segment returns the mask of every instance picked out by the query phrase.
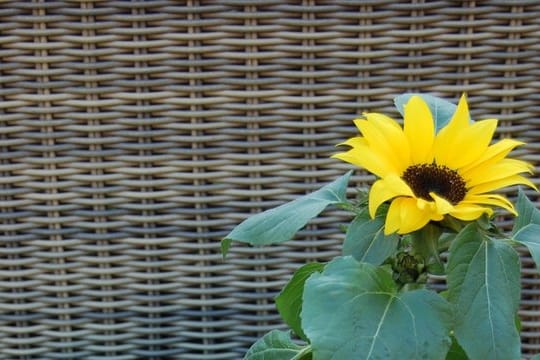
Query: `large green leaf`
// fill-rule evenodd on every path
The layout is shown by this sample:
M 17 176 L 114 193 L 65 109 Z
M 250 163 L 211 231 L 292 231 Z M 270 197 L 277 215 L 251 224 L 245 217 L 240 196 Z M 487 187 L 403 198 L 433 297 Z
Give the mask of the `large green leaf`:
M 520 358 L 520 339 L 515 320 L 520 298 L 520 266 L 519 257 L 514 248 L 504 241 L 490 239 L 474 224 L 469 224 L 458 235 L 451 246 L 447 269 L 448 297 L 449 301 L 455 305 L 456 311 L 454 333 L 459 343 L 471 360 L 511 360 Z
M 540 212 L 537 208 L 534 203 L 532 203 L 521 189 L 519 189 L 517 202 L 516 203 L 516 211 L 518 212 L 518 216 L 515 218 L 512 233 L 515 234 L 521 229 L 526 226 L 530 224 L 540 224 Z
M 530 224 L 523 227 L 518 231 L 514 234 L 513 239 L 519 243 L 527 247 L 536 265 L 537 270 L 540 271 L 540 225 L 536 224 Z
M 391 274 L 382 268 L 366 263 L 359 262 L 350 256 L 336 258 L 328 264 L 322 273 L 314 273 L 306 282 L 304 292 L 304 302 L 301 316 L 303 328 L 311 343 L 314 360 L 399 359 L 444 359 L 451 343 L 450 336 L 452 321 L 451 306 L 440 296 L 434 292 L 423 289 L 400 293 L 392 279 Z
M 254 343 L 244 357 L 244 360 L 303 360 L 309 358 L 310 348 L 308 347 L 302 347 L 294 343 L 291 339 L 289 333 L 277 330 L 273 330 Z
M 394 98 L 394 104 L 403 117 L 404 115 L 404 107 L 410 98 L 415 95 L 419 96 L 426 102 L 430 109 L 434 119 L 437 132 L 449 122 L 455 111 L 457 107 L 456 105 L 438 97 L 427 94 L 413 93 L 407 93 L 398 96 Z
M 310 194 L 305 195 L 285 204 L 254 215 L 246 219 L 232 230 L 225 238 L 222 243 L 222 252 L 224 256 L 228 250 L 231 241 L 236 241 L 248 243 L 257 246 L 283 242 L 292 238 L 296 232 L 306 225 L 309 221 L 320 213 L 328 206 L 332 204 L 341 203 L 346 201 L 346 193 L 348 182 L 351 172 L 349 172 L 318 190 Z
M 360 262 L 366 262 L 375 265 L 379 265 L 395 252 L 398 244 L 399 237 L 396 233 L 388 236 L 384 235 L 384 216 L 377 216 L 372 220 L 366 211 L 358 215 L 352 222 L 348 228 L 342 250 L 343 255 L 351 255 Z
M 320 263 L 309 263 L 304 265 L 296 271 L 291 279 L 285 287 L 276 298 L 275 301 L 277 308 L 282 318 L 298 336 L 307 341 L 307 339 L 303 332 L 301 325 L 300 315 L 302 307 L 302 298 L 305 282 L 312 273 L 322 271 L 325 265 Z

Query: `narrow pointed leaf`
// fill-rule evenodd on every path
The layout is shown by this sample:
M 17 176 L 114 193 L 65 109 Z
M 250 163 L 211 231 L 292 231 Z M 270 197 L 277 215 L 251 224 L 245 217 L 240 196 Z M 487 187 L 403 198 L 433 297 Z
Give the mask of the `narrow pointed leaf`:
M 293 360 L 300 359 L 299 357 L 305 348 L 293 343 L 288 332 L 285 332 L 277 330 L 273 330 L 265 335 L 254 344 L 251 347 L 244 357 L 244 360 Z
M 245 220 L 233 229 L 224 239 L 225 245 L 221 247 L 223 252 L 228 250 L 227 242 L 236 241 L 248 243 L 252 245 L 259 246 L 283 242 L 292 238 L 296 232 L 306 225 L 309 221 L 320 213 L 329 205 L 346 201 L 346 191 L 351 171 L 331 183 L 312 193 L 298 198 L 288 203 L 282 205 L 254 215 Z
M 454 104 L 443 99 L 427 94 L 411 93 L 407 93 L 398 96 L 394 98 L 394 103 L 396 107 L 403 117 L 404 113 L 404 106 L 412 96 L 416 95 L 419 96 L 426 102 L 430 109 L 435 122 L 435 126 L 437 131 L 443 127 L 449 122 L 455 111 L 457 106 Z
M 451 246 L 449 260 L 447 268 L 448 300 L 456 306 L 454 334 L 463 349 L 471 360 L 497 360 L 520 359 L 520 338 L 516 327 L 515 318 L 518 309 L 520 297 L 520 265 L 518 253 L 507 243 L 503 241 L 490 239 L 479 230 L 475 223 L 464 228 L 458 235 Z
M 378 359 L 445 359 L 451 343 L 450 332 L 452 321 L 452 313 L 450 305 L 440 296 L 434 292 L 423 289 L 399 293 L 389 273 L 383 269 L 367 263 L 362 263 L 349 256 L 337 258 L 328 264 L 322 273 L 313 273 L 305 284 L 304 301 L 301 317 L 304 331 L 310 340 L 313 352 L 313 360 Z
M 228 252 L 232 243 L 233 242 L 229 239 L 226 239 L 226 238 L 221 241 L 221 252 L 224 259 L 225 259 Z
M 307 339 L 301 327 L 301 322 L 300 315 L 302 307 L 302 298 L 305 282 L 312 273 L 322 271 L 325 265 L 324 264 L 315 262 L 306 264 L 297 270 L 294 274 L 292 278 L 285 287 L 275 299 L 276 306 L 282 318 L 289 327 L 301 338 L 307 341 Z
M 537 271 L 540 271 L 540 225 L 536 224 L 530 224 L 521 228 L 513 237 L 514 240 L 527 247 L 528 250 L 536 265 Z
M 516 211 L 518 212 L 518 216 L 515 218 L 512 233 L 515 234 L 521 229 L 526 226 L 530 224 L 540 224 L 540 212 L 534 203 L 532 203 L 521 189 L 519 189 L 517 202 L 516 203 Z
M 384 235 L 384 216 L 378 216 L 373 219 L 366 213 L 361 213 L 354 219 L 348 228 L 342 250 L 343 255 L 352 255 L 357 261 L 370 263 L 374 265 L 380 265 L 390 256 L 396 251 L 399 239 L 398 234 L 393 234 L 388 236 Z

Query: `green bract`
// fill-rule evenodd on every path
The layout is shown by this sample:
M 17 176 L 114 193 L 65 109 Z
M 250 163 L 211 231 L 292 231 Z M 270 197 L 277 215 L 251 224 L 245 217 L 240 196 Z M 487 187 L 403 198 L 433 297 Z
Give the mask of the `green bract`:
M 346 196 L 350 172 L 319 190 L 273 209 L 252 216 L 233 229 L 222 241 L 222 254 L 226 254 L 234 241 L 260 246 L 283 242 L 290 239 L 313 218 L 330 205 L 351 211 L 350 223 L 345 230 L 342 254 L 327 263 L 309 263 L 299 268 L 276 298 L 277 310 L 293 332 L 271 331 L 254 344 L 245 356 L 246 360 L 347 360 L 366 359 L 521 360 L 518 311 L 520 298 L 520 262 L 516 246 L 525 246 L 540 269 L 540 212 L 520 189 L 514 210 L 519 214 L 509 235 L 501 231 L 487 214 L 483 216 L 435 217 L 425 225 L 412 227 L 412 233 L 388 231 L 387 217 L 408 216 L 394 212 L 385 201 L 370 209 L 365 196 L 351 201 Z M 456 111 L 456 105 L 430 95 L 419 95 L 429 108 L 437 131 L 447 125 Z M 513 204 L 495 194 L 490 198 L 486 197 L 482 206 L 496 205 L 513 211 Z M 437 292 L 430 282 L 432 275 L 445 275 L 447 290 Z M 508 141 L 499 148 L 492 148 L 494 161 L 517 144 Z M 402 113 L 412 94 L 404 94 L 395 99 L 396 108 Z M 432 171 L 459 177 L 449 170 L 428 165 L 418 172 L 428 174 Z M 380 190 L 384 199 L 393 190 L 390 185 L 400 184 L 399 179 L 392 179 Z M 421 182 L 423 178 L 416 174 L 409 181 Z M 527 180 L 520 179 L 519 183 L 535 186 Z M 444 208 L 444 198 L 436 205 Z M 407 228 L 407 224 L 401 223 L 400 229 Z M 489 158 L 482 158 L 489 165 Z

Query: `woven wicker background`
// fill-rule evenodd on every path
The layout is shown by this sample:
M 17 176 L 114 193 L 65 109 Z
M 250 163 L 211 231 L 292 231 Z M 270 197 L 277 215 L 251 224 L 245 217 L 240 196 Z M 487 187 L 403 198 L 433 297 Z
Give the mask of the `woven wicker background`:
M 296 267 L 311 260 L 326 260 L 338 254 L 343 236 L 336 225 L 349 219 L 339 211 L 329 210 L 289 243 L 257 250 L 236 244 L 225 263 L 219 253 L 219 240 L 250 213 L 267 209 L 315 189 L 344 173 L 350 166 L 329 158 L 337 143 L 355 134 L 351 120 L 363 111 L 373 110 L 397 116 L 391 100 L 395 95 L 411 91 L 429 92 L 455 101 L 463 91 L 468 93 L 474 117 L 498 117 L 501 121 L 498 137 L 510 136 L 529 142 L 514 154 L 540 166 L 540 1 L 250 1 L 3 1 L 0 10 L 0 359 L 238 359 L 258 336 L 272 328 L 284 328 L 274 308 L 273 298 Z M 540 353 L 540 284 L 531 260 L 524 255 L 522 317 L 524 354 Z M 357 170 L 350 192 L 372 178 Z

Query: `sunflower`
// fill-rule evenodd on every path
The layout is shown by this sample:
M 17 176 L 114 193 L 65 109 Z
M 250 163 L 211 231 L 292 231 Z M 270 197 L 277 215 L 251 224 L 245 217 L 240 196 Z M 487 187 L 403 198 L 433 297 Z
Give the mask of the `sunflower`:
M 377 113 L 366 113 L 363 119 L 353 120 L 362 136 L 354 137 L 341 144 L 349 146 L 349 150 L 332 156 L 364 168 L 378 177 L 370 189 L 368 208 L 372 219 L 382 203 L 391 201 L 385 221 L 385 234 L 397 233 L 406 234 L 422 228 L 430 221 L 440 221 L 447 215 L 467 222 L 474 220 L 485 214 L 491 216 L 493 212 L 491 206 L 498 206 L 517 216 L 513 204 L 503 196 L 491 192 L 503 187 L 522 184 L 535 188 L 534 184 L 520 174 L 532 171 L 532 166 L 526 162 L 505 157 L 515 148 L 524 143 L 510 139 L 503 139 L 490 145 L 498 121 L 492 118 L 471 123 L 466 97 L 462 96 L 454 113 L 448 124 L 436 132 L 432 114 L 428 106 L 420 96 L 412 96 L 404 107 L 404 123 L 403 127 L 390 117 Z

